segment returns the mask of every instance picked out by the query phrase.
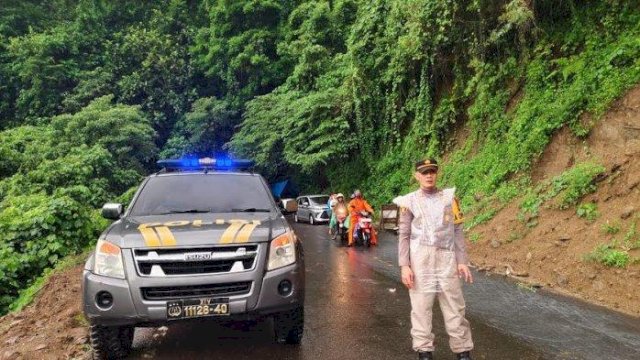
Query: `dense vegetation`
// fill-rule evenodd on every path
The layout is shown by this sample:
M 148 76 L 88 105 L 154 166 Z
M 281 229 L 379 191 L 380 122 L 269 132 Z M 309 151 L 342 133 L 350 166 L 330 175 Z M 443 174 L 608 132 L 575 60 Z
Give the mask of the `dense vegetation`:
M 411 188 L 411 162 L 427 155 L 444 159 L 443 183 L 457 186 L 465 205 L 478 209 L 477 222 L 488 219 L 497 209 L 489 207 L 488 195 L 503 203 L 526 191 L 523 213 L 536 211 L 541 197 L 561 195 L 561 206 L 572 206 L 589 190 L 590 178 L 598 174 L 598 164 L 583 165 L 552 183 L 532 188 L 525 172 L 544 148 L 555 130 L 569 125 L 577 136 L 584 136 L 610 103 L 640 80 L 640 4 L 630 0 L 467 0 L 168 0 L 152 2 L 99 0 L 1 1 L 0 6 L 0 313 L 6 311 L 17 294 L 46 268 L 93 242 L 104 225 L 94 209 L 134 187 L 159 156 L 227 153 L 254 158 L 269 181 L 292 176 L 309 192 L 329 189 L 347 192 L 360 186 L 376 205 Z

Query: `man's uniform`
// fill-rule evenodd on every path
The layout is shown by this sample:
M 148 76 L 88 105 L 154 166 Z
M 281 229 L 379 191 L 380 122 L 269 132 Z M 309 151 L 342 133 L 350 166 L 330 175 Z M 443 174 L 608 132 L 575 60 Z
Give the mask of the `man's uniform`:
M 469 351 L 473 348 L 470 325 L 465 316 L 465 306 L 460 279 L 457 274 L 457 264 L 468 264 L 465 247 L 462 224 L 463 220 L 457 199 L 454 197 L 455 189 L 449 189 L 428 191 L 420 189 L 417 191 L 397 198 L 392 201 L 400 207 L 399 230 L 399 266 L 410 266 L 414 274 L 414 288 L 409 290 L 412 308 L 411 316 L 412 326 L 413 350 L 421 352 L 434 352 L 434 336 L 432 330 L 432 309 L 436 295 L 444 317 L 446 330 L 450 338 L 449 344 L 454 354 Z

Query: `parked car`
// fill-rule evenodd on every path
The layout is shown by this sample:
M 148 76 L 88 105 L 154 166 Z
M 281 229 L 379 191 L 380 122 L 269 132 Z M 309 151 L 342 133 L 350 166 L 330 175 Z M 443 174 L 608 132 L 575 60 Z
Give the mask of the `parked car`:
M 327 222 L 330 220 L 327 209 L 327 204 L 329 199 L 329 195 L 307 195 L 305 196 L 301 196 L 297 198 L 297 210 L 294 215 L 294 221 L 297 222 L 303 221 L 308 222 L 312 225 L 318 223 Z

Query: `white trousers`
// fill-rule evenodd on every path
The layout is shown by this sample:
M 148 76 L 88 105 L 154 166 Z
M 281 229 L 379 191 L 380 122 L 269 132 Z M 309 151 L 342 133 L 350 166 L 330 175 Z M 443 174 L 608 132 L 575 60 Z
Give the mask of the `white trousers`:
M 457 276 L 455 257 L 452 251 L 444 250 L 429 246 L 421 245 L 411 249 L 411 267 L 414 273 L 414 289 L 409 290 L 412 308 L 411 314 L 413 347 L 414 351 L 434 351 L 434 335 L 432 331 L 432 320 L 434 300 L 437 296 L 444 319 L 445 327 L 449 337 L 449 344 L 452 351 L 458 353 L 471 350 L 473 346 L 470 325 L 465 316 L 465 303 L 462 290 L 461 281 Z

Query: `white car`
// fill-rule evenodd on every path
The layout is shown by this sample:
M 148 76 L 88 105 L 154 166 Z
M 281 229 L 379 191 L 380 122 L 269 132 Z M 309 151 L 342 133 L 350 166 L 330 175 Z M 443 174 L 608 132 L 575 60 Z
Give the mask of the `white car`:
M 312 225 L 318 223 L 328 222 L 330 219 L 328 212 L 328 207 L 329 195 L 307 195 L 305 196 L 301 196 L 296 199 L 298 208 L 294 216 L 295 222 L 303 221 L 308 222 Z

